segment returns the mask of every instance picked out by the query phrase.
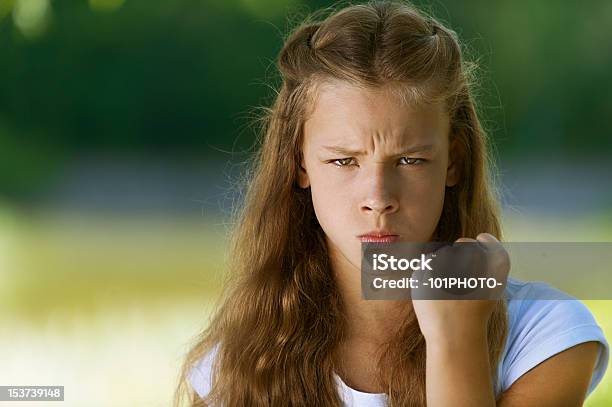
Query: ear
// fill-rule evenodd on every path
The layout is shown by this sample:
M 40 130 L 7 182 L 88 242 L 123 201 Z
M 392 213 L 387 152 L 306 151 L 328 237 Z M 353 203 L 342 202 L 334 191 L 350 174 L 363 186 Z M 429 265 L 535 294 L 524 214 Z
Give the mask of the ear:
M 302 159 L 299 166 L 298 173 L 297 178 L 298 176 L 298 185 L 302 188 L 308 188 L 310 185 L 309 177 L 305 168 L 303 157 Z
M 459 182 L 460 176 L 460 171 L 459 167 L 460 161 L 460 156 L 457 141 L 455 137 L 451 137 L 452 139 L 449 148 L 449 155 L 447 171 L 446 182 L 446 186 L 450 187 L 455 186 Z

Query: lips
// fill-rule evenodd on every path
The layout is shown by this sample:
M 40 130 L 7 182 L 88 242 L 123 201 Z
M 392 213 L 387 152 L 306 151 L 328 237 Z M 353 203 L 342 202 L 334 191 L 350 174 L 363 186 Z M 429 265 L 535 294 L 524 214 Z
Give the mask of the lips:
M 387 236 L 361 236 L 359 237 L 361 241 L 361 242 L 368 243 L 392 243 L 398 241 L 399 237 L 400 236 L 394 235 L 389 235 Z
M 359 235 L 358 237 L 362 242 L 375 243 L 390 243 L 398 241 L 400 236 L 396 234 L 389 231 L 372 231 L 365 234 Z

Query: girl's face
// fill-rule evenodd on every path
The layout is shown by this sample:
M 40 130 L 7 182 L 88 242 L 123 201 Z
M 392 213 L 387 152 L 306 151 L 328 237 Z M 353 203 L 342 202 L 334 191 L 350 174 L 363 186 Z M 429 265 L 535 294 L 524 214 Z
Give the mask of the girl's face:
M 327 238 L 330 255 L 336 258 L 343 257 L 359 269 L 361 260 L 361 244 L 360 235 L 379 230 L 399 235 L 398 241 L 425 242 L 432 240 L 443 207 L 445 187 L 457 184 L 456 166 L 449 156 L 449 119 L 442 103 L 416 106 L 407 106 L 389 92 L 382 89 L 365 90 L 338 82 L 320 87 L 314 111 L 304 125 L 303 157 L 298 182 L 302 188 L 310 187 L 316 216 Z

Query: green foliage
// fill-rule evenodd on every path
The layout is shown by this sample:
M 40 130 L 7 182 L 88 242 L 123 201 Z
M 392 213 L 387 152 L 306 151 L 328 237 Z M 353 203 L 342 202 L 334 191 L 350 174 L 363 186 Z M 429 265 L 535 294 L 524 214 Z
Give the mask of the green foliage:
M 161 153 L 178 155 L 187 151 L 203 156 L 248 149 L 254 141 L 253 134 L 244 132 L 254 106 L 268 103 L 273 93 L 269 86 L 277 84 L 274 62 L 293 13 L 329 5 L 321 1 L 301 4 L 296 0 L 211 0 L 198 2 L 190 0 L 88 0 L 39 0 L 35 4 L 47 4 L 46 8 L 32 8 L 29 0 L 4 1 L 0 10 L 0 149 L 9 144 L 13 148 L 0 150 L 0 159 L 7 174 L 0 179 L 0 190 L 23 191 L 43 182 L 47 164 L 81 152 Z M 612 24 L 612 8 L 607 0 L 589 1 L 589 6 L 569 1 L 496 1 L 467 0 L 462 2 L 419 2 L 457 30 L 470 52 L 481 63 L 482 87 L 479 92 L 486 124 L 503 155 L 580 152 L 590 154 L 612 149 L 609 120 L 612 113 L 612 80 L 609 73 L 612 62 L 612 38 L 606 31 Z M 43 161 L 29 159 L 34 150 L 48 155 Z M 34 168 L 26 171 L 39 176 L 24 177 L 23 162 Z

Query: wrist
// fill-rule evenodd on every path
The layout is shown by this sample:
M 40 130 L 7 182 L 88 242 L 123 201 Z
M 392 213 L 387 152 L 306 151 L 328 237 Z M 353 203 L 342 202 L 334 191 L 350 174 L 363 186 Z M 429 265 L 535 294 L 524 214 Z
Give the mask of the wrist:
M 484 329 L 480 327 L 465 327 L 465 329 L 455 330 L 446 329 L 435 334 L 430 334 L 425 337 L 426 345 L 428 349 L 437 350 L 463 350 L 477 347 L 487 349 L 488 345 L 488 337 L 486 327 Z

